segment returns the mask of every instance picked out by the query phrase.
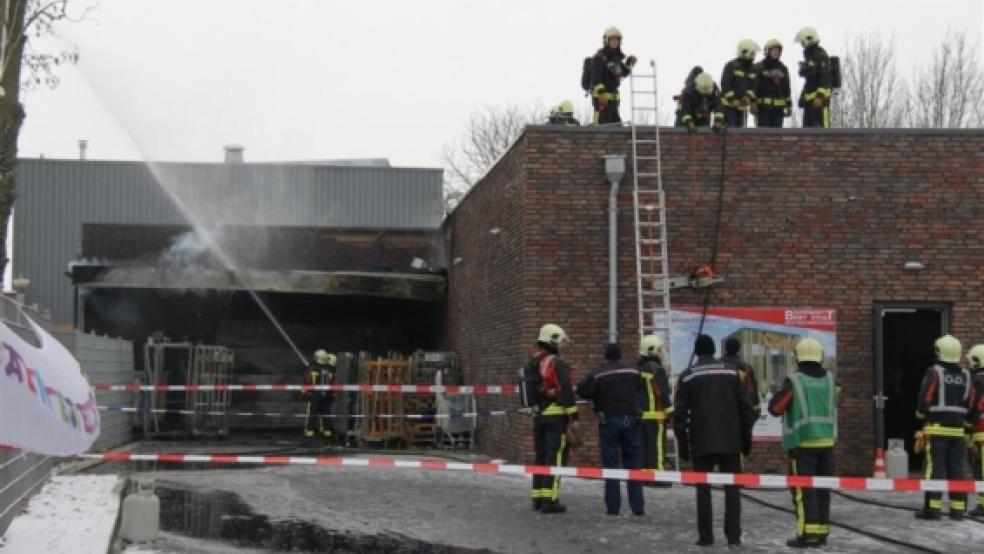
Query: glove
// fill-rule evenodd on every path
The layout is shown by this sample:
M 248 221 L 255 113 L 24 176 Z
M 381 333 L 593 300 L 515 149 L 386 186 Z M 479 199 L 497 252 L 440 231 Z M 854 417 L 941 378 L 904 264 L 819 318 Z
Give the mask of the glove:
M 695 134 L 697 130 L 695 124 L 692 119 L 687 122 L 687 127 L 689 135 L 690 134 Z
M 758 110 L 757 108 L 757 104 L 751 101 L 748 105 L 749 110 L 752 114 L 756 114 Z
M 632 68 L 637 62 L 637 57 L 633 55 L 629 55 L 626 59 L 626 65 L 630 68 Z
M 917 431 L 914 436 L 915 440 L 913 448 L 913 452 L 917 454 L 921 453 L 924 449 L 926 445 L 926 438 L 922 431 Z
M 817 109 L 823 108 L 825 105 L 825 99 L 822 97 L 818 96 L 814 98 L 813 103 L 813 107 Z

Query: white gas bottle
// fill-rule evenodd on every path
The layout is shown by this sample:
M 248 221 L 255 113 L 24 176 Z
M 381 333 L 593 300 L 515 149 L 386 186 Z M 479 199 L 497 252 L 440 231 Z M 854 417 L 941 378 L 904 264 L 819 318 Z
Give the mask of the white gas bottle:
M 885 454 L 885 460 L 886 476 L 889 478 L 909 478 L 909 457 L 907 452 L 906 452 L 903 439 L 889 439 L 887 442 L 888 448 Z
M 134 490 L 124 499 L 123 504 L 121 535 L 124 540 L 137 543 L 151 542 L 157 539 L 159 534 L 160 500 L 155 494 L 153 480 L 138 480 Z

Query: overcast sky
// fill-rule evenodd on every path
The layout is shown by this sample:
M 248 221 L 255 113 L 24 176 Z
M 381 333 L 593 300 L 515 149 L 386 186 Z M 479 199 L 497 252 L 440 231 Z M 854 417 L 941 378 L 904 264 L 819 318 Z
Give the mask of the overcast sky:
M 471 112 L 481 105 L 583 102 L 579 86 L 581 61 L 600 47 L 602 30 L 614 24 L 624 32 L 624 52 L 658 61 L 661 93 L 668 100 L 694 64 L 701 64 L 717 78 L 740 38 L 753 38 L 761 44 L 773 36 L 786 43 L 785 62 L 794 67 L 802 52 L 791 40 L 800 26 L 817 26 L 823 46 L 836 55 L 850 33 L 873 32 L 895 37 L 902 74 L 927 59 L 932 46 L 950 29 L 965 29 L 979 40 L 984 17 L 981 0 L 886 1 L 836 0 L 737 4 L 732 1 L 675 2 L 637 1 L 378 1 L 336 2 L 309 0 L 100 0 L 85 22 L 60 24 L 57 39 L 44 40 L 44 48 L 77 47 L 82 57 L 78 66 L 62 69 L 59 89 L 28 92 L 24 98 L 28 115 L 19 146 L 22 156 L 77 157 L 77 139 L 90 139 L 90 158 L 219 161 L 224 143 L 243 143 L 248 161 L 386 157 L 397 165 L 438 166 L 441 146 L 455 139 Z M 76 11 L 88 0 L 70 0 Z

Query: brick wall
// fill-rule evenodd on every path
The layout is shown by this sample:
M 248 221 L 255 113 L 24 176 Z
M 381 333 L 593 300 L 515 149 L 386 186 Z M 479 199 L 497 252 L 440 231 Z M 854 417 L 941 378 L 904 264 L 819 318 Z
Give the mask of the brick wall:
M 866 474 L 871 472 L 874 438 L 873 408 L 874 356 L 873 302 L 892 300 L 951 302 L 953 332 L 967 342 L 984 340 L 979 315 L 984 307 L 984 244 L 977 214 L 984 194 L 984 131 L 947 131 L 751 130 L 728 134 L 723 221 L 717 270 L 728 280 L 715 288 L 711 303 L 724 306 L 831 307 L 838 313 L 838 377 L 845 390 L 841 410 L 840 466 L 843 473 Z M 562 324 L 575 341 L 563 352 L 580 374 L 598 364 L 607 329 L 607 191 L 600 156 L 629 152 L 628 129 L 532 127 L 462 203 L 449 220 L 449 259 L 462 258 L 450 268 L 449 341 L 460 354 L 469 382 L 513 382 L 542 321 Z M 722 151 L 720 137 L 667 130 L 663 135 L 663 171 L 667 196 L 671 273 L 681 275 L 709 260 Z M 619 320 L 623 350 L 634 355 L 637 333 L 630 175 L 626 175 L 620 195 Z M 482 420 L 480 444 L 486 452 L 516 460 L 529 458 L 528 422 L 519 417 Z M 782 471 L 781 459 L 776 445 L 760 445 L 751 462 L 753 470 Z M 673 294 L 675 305 L 699 305 L 703 295 L 684 289 Z M 585 448 L 576 461 L 597 463 L 596 445 Z M 903 271 L 904 262 L 915 258 L 928 266 L 919 272 Z M 482 399 L 487 404 L 516 406 L 516 399 Z

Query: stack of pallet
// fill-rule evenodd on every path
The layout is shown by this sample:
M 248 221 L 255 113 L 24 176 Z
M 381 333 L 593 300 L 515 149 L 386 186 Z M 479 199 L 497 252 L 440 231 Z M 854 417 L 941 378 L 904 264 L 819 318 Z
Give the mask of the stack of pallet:
M 360 441 L 368 443 L 375 443 L 383 445 L 391 441 L 404 440 L 404 426 L 405 400 L 403 394 L 391 392 L 367 392 L 361 394 L 361 412 L 364 416 Z M 410 383 L 410 365 L 406 359 L 379 359 L 365 361 L 360 376 L 360 383 L 376 385 L 401 385 Z M 380 415 L 391 415 L 391 417 L 375 417 Z

